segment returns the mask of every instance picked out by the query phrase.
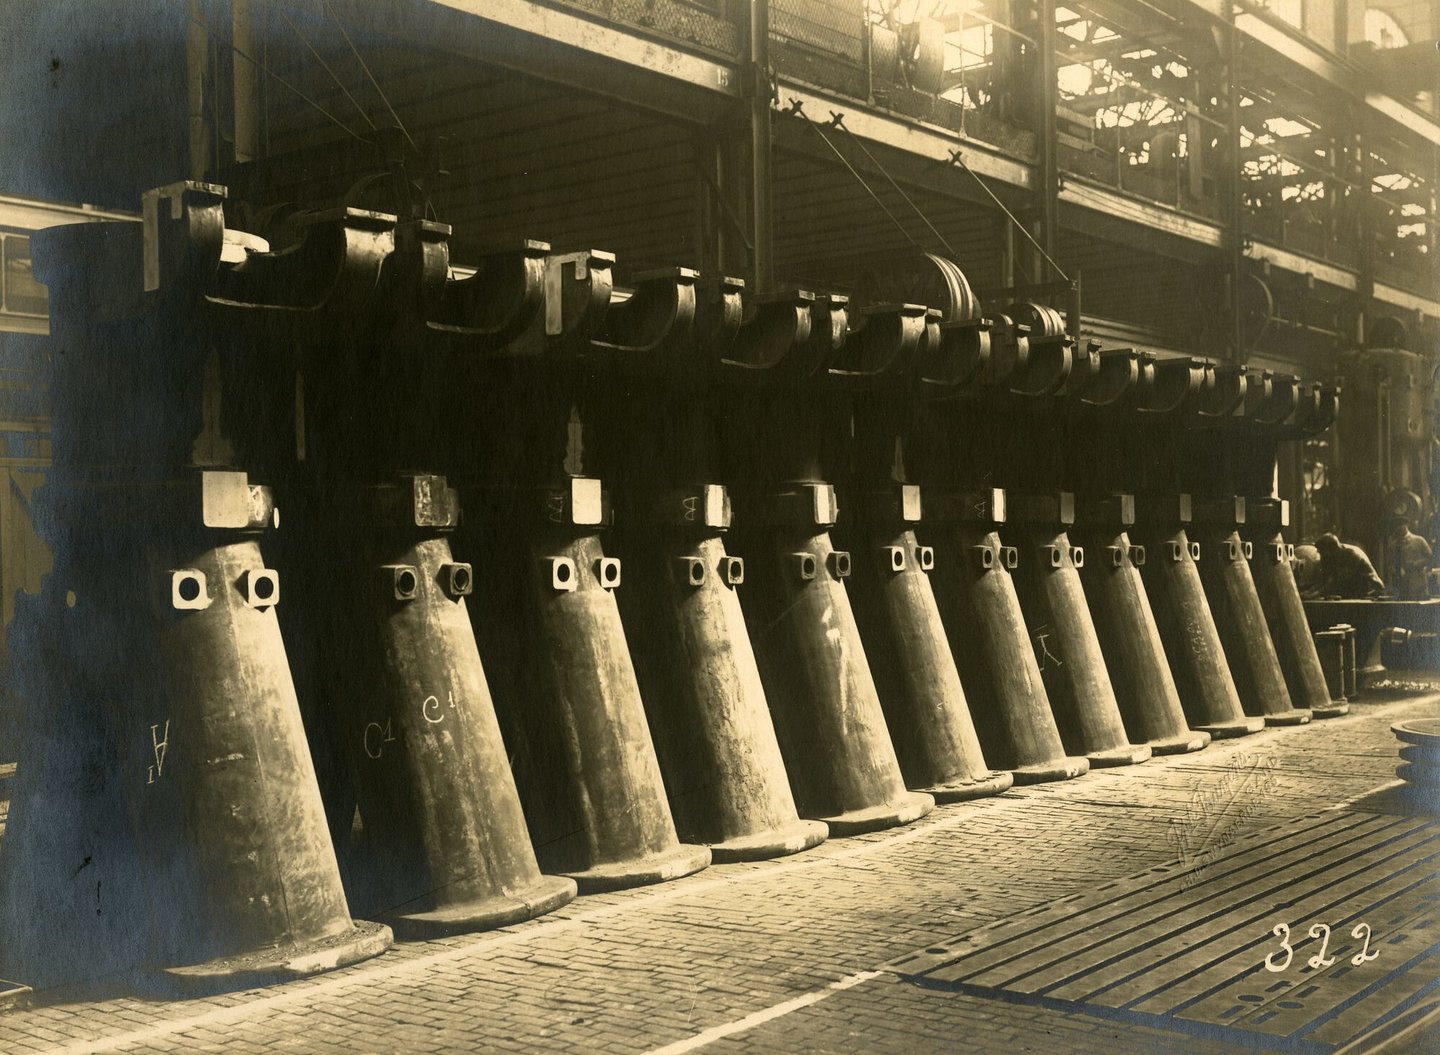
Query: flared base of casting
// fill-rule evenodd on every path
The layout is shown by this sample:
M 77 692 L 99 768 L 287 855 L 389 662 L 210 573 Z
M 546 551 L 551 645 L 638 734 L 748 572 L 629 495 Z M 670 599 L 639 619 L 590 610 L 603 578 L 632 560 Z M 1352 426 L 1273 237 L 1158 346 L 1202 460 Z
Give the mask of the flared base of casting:
M 863 809 L 850 811 L 840 815 L 815 818 L 827 824 L 831 837 L 843 837 L 881 830 L 910 823 L 930 813 L 935 806 L 935 799 L 929 794 L 911 792 L 894 801 Z
M 1149 760 L 1153 754 L 1151 746 L 1146 744 L 1130 744 L 1122 747 L 1086 753 L 1085 757 L 1089 762 L 1091 769 L 1106 768 L 1136 764 Z
M 1048 762 L 1019 767 L 1011 770 L 1015 785 L 1025 785 L 1072 779 L 1086 774 L 1090 768 L 1090 763 L 1086 758 L 1077 756 L 1064 756 Z
M 1325 719 L 1338 717 L 1348 714 L 1350 709 L 1348 702 L 1331 700 L 1331 702 L 1322 706 L 1315 706 L 1310 709 L 1314 719 Z
M 1164 755 L 1186 753 L 1198 751 L 1209 745 L 1211 738 L 1208 733 L 1196 731 L 1189 732 L 1158 740 L 1150 740 L 1145 742 L 1151 749 L 1155 755 Z
M 1399 753 L 1400 761 L 1412 763 L 1424 769 L 1440 773 L 1440 751 L 1435 748 L 1414 745 L 1401 747 Z
M 285 945 L 236 956 L 218 958 L 198 964 L 157 969 L 152 981 L 167 993 L 180 996 L 198 996 L 286 982 L 337 969 L 377 956 L 389 949 L 395 939 L 389 926 L 369 921 L 355 921 L 353 927 L 339 934 L 305 943 Z
M 535 884 L 512 894 L 503 894 L 462 903 L 431 911 L 389 915 L 383 917 L 399 940 L 427 940 L 494 928 L 524 921 L 552 911 L 569 903 L 577 894 L 577 885 L 572 879 L 555 876 L 542 876 Z
M 1263 715 L 1266 726 L 1293 726 L 1309 723 L 1312 719 L 1312 711 L 1305 709 L 1293 709 L 1286 711 Z
M 1406 785 L 1406 790 L 1413 798 L 1413 803 L 1426 812 L 1440 812 L 1440 719 L 1419 719 L 1397 723 L 1391 726 L 1391 731 L 1401 743 L 1400 756 L 1402 761 L 1394 772 Z
M 663 854 L 601 865 L 582 871 L 560 873 L 564 876 L 575 881 L 580 894 L 598 893 L 654 884 L 687 876 L 706 868 L 712 861 L 709 847 L 681 843 L 676 849 Z
M 959 802 L 997 795 L 1011 788 L 1014 783 L 1013 775 L 1005 771 L 992 771 L 983 776 L 968 780 L 910 789 L 923 794 L 930 795 L 938 804 L 945 804 Z
M 1440 789 L 1440 771 L 1411 762 L 1403 762 L 1395 768 L 1395 775 L 1408 784 L 1420 786 L 1430 790 L 1432 794 Z
M 1240 719 L 1219 723 L 1197 724 L 1191 726 L 1195 731 L 1207 733 L 1214 740 L 1235 738 L 1252 734 L 1264 728 L 1265 724 L 1264 718 L 1259 716 L 1247 716 Z
M 709 844 L 713 863 L 729 863 L 762 860 L 799 853 L 817 846 L 829 836 L 829 828 L 824 822 L 813 820 L 800 820 L 792 824 L 751 835 Z

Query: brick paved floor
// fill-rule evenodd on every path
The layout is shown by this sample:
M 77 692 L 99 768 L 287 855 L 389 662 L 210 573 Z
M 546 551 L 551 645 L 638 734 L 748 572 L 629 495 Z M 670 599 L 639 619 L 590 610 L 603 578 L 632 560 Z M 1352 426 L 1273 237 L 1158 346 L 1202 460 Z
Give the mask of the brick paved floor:
M 1356 798 L 1394 780 L 1397 745 L 1387 727 L 1401 717 L 1440 713 L 1440 697 L 1361 703 L 1349 717 L 1217 743 L 1203 752 L 1093 773 L 1077 781 L 1014 790 L 998 798 L 943 807 L 911 827 L 826 843 L 812 852 L 779 861 L 721 866 L 660 887 L 582 898 L 561 912 L 488 934 L 399 945 L 383 957 L 345 970 L 280 987 L 181 1002 L 122 999 L 43 1006 L 0 1013 L 0 1051 L 305 1052 L 737 1052 L 1229 1052 L 1228 1045 L 1070 1012 L 918 988 L 876 969 L 890 959 L 1023 910 L 1175 858 L 1181 845 L 1206 846 Z

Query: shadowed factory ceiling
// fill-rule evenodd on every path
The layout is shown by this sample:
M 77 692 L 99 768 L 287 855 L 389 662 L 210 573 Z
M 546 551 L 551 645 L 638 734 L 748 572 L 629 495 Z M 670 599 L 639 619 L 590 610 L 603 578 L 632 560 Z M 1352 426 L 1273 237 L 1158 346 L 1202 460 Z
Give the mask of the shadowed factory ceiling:
M 268 139 L 262 150 L 274 157 L 327 142 L 346 143 L 348 134 L 316 108 L 322 108 L 358 136 L 371 135 L 369 123 L 394 128 L 390 107 L 421 156 L 417 177 L 424 181 L 432 217 L 452 225 L 457 257 L 518 237 L 542 239 L 560 248 L 600 248 L 618 253 L 628 270 L 696 259 L 694 150 L 690 130 L 595 98 L 449 57 L 396 46 L 351 30 L 351 40 L 385 93 L 383 99 L 345 44 L 327 56 L 317 33 L 310 41 L 324 61 L 298 41 L 280 35 L 273 45 L 270 68 L 297 90 L 270 83 L 266 100 Z M 295 199 L 309 200 L 321 185 L 332 192 L 345 184 L 331 173 L 308 184 L 290 171 L 279 181 Z M 355 179 L 366 169 L 364 152 L 351 140 L 356 160 Z M 349 204 L 385 205 L 351 193 Z
M 600 249 L 615 253 L 621 282 L 645 270 L 672 265 L 703 266 L 701 214 L 706 187 L 700 170 L 712 129 L 623 104 L 605 95 L 426 48 L 332 16 L 271 4 L 256 25 L 255 53 L 238 53 L 232 61 L 256 67 L 262 104 L 259 177 L 250 187 L 232 171 L 219 174 L 242 196 L 313 203 L 327 200 L 392 212 L 404 211 L 383 181 L 360 182 L 385 156 L 404 157 L 408 176 L 423 186 L 424 215 L 452 225 L 452 259 L 458 261 L 519 238 L 543 239 L 558 249 Z M 1025 245 L 970 175 L 953 166 L 905 157 L 876 145 L 867 156 L 849 136 L 831 129 L 828 144 L 800 119 L 778 114 L 772 183 L 775 272 L 782 284 L 851 293 L 880 262 L 920 250 L 953 257 L 977 289 L 992 289 L 1026 277 L 1000 274 L 1003 239 Z M 1200 267 L 1066 231 L 1057 258 L 1064 268 L 1085 273 L 1086 312 L 1123 320 L 1143 339 L 1185 349 L 1196 344 Z M 1017 212 L 1026 203 L 1020 191 L 994 188 Z M 715 222 L 731 238 L 735 228 L 721 216 Z
M 594 248 L 616 252 L 621 276 L 663 265 L 700 265 L 700 127 L 640 111 L 602 97 L 392 40 L 357 26 L 303 16 L 281 7 L 262 30 L 263 110 L 261 153 L 275 158 L 328 143 L 355 146 L 356 170 L 337 176 L 330 149 L 323 176 L 293 165 L 277 170 L 265 197 L 311 202 L 318 196 L 344 194 L 348 203 L 383 208 L 384 199 L 345 188 L 363 175 L 365 154 L 357 139 L 399 122 L 418 149 L 443 175 L 426 177 L 431 216 L 453 226 L 454 259 L 518 237 L 542 239 L 561 249 Z M 925 217 L 899 195 L 881 172 L 843 141 L 837 144 L 864 175 L 869 190 L 798 123 L 779 118 L 773 185 L 776 271 L 790 283 L 848 290 L 857 281 L 856 257 L 883 257 L 918 247 L 955 257 L 976 285 L 998 284 L 995 212 L 968 199 L 981 194 L 958 169 L 926 174 L 931 183 L 949 181 L 954 196 L 911 186 L 905 191 Z

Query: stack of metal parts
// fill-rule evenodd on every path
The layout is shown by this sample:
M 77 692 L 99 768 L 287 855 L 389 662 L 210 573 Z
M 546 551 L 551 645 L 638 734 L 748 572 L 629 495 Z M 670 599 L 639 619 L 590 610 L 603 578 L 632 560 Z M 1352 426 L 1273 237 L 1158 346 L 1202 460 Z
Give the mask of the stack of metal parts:
M 1345 702 L 1358 696 L 1357 643 L 1357 629 L 1349 624 L 1335 624 L 1325 629 L 1315 631 L 1313 637 L 1331 699 L 1335 701 Z
M 252 984 L 338 966 L 382 951 L 391 941 L 494 927 L 548 912 L 580 893 L 678 879 L 710 864 L 806 851 L 826 839 L 910 823 L 943 803 L 1204 747 L 1211 739 L 1339 712 L 1305 624 L 1270 483 L 1277 442 L 1328 426 L 1334 392 L 1262 372 L 1077 345 L 1052 308 L 1018 303 L 988 318 L 956 265 L 932 256 L 914 262 L 914 293 L 859 301 L 807 290 L 754 293 L 735 280 L 670 268 L 616 289 L 613 257 L 525 242 L 452 266 L 445 225 L 354 210 L 272 210 L 257 234 L 226 230 L 223 188 L 180 183 L 146 195 L 144 222 L 56 229 L 36 241 L 56 320 L 56 467 L 44 489 L 43 521 L 57 569 L 13 631 L 29 735 L 0 864 L 0 972 L 49 986 L 135 972 L 191 988 Z

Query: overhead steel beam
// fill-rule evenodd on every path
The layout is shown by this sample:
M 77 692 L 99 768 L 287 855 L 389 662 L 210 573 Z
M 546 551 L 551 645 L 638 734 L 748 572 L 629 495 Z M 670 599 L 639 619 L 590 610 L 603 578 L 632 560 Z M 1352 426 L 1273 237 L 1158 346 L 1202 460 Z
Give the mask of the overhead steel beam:
M 1293 34 L 1278 26 L 1256 11 L 1243 9 L 1254 5 L 1242 3 L 1235 17 L 1235 28 L 1247 38 L 1268 48 L 1280 58 L 1350 93 L 1360 95 L 1363 89 L 1362 75 L 1354 64 L 1343 61 L 1297 32 Z M 1362 94 L 1367 107 L 1391 119 L 1433 143 L 1440 144 L 1440 123 L 1419 113 L 1383 92 L 1369 91 Z M 1189 6 L 1224 21 L 1233 0 L 1186 0 Z
M 100 209 L 83 205 L 71 205 L 13 196 L 0 195 L 0 228 L 25 231 L 39 230 L 47 227 L 84 221 L 115 220 L 128 220 L 139 221 L 140 216 L 136 214 Z
M 346 22 L 367 26 L 390 36 L 582 90 L 652 111 L 692 120 L 710 118 L 721 107 L 742 98 L 741 75 L 736 65 L 652 40 L 623 27 L 598 22 L 530 0 L 414 0 L 408 3 L 376 4 L 367 0 L 333 0 L 332 5 Z
M 1369 108 L 1422 137 L 1434 145 L 1440 145 L 1440 124 L 1428 119 L 1386 94 L 1376 91 L 1366 92 L 1365 101 Z
M 844 113 L 845 125 L 858 137 L 921 157 L 949 163 L 952 150 L 960 149 L 969 168 L 979 175 L 1028 190 L 1035 186 L 1033 166 L 1005 155 L 993 147 L 950 130 L 896 116 L 866 110 L 860 102 L 822 94 L 811 88 L 800 86 L 782 77 L 780 81 L 780 101 L 782 106 L 789 106 L 793 100 L 799 101 L 808 115 L 823 121 L 833 111 Z
M 1236 29 L 1245 36 L 1288 58 L 1292 63 L 1313 74 L 1350 91 L 1355 91 L 1355 73 L 1323 49 L 1298 39 L 1259 15 L 1241 10 L 1235 15 Z
M 1212 248 L 1220 248 L 1223 242 L 1223 232 L 1219 225 L 1185 215 L 1162 205 L 1148 202 L 1111 190 L 1085 183 L 1071 175 L 1067 175 L 1058 199 L 1063 203 L 1089 209 Z
M 1440 318 L 1440 301 L 1415 294 L 1389 285 L 1376 282 L 1373 286 L 1373 299 L 1419 312 L 1432 319 Z
M 888 150 L 872 140 L 870 149 L 895 179 L 909 188 L 943 196 L 948 199 L 994 208 L 990 199 L 974 180 L 945 158 L 926 158 Z M 787 156 L 800 157 L 816 165 L 819 172 L 842 172 L 846 181 L 852 180 L 840 167 L 833 153 L 799 120 L 782 119 L 776 122 L 776 147 Z M 881 190 L 882 195 L 889 200 L 891 193 L 883 175 L 842 139 L 836 143 L 861 173 Z M 1023 208 L 1023 198 L 1007 188 L 997 188 L 1000 195 L 1011 209 Z M 787 185 L 788 179 L 779 179 L 775 185 L 777 196 L 793 195 L 795 189 Z M 964 153 L 968 163 L 973 155 L 966 149 Z M 846 125 L 852 126 L 851 116 L 847 114 Z
M 1354 271 L 1308 257 L 1283 248 L 1252 240 L 1245 250 L 1245 256 L 1250 259 L 1267 263 L 1271 266 L 1301 275 L 1311 275 L 1317 280 L 1347 291 L 1356 291 L 1359 285 L 1358 275 Z

